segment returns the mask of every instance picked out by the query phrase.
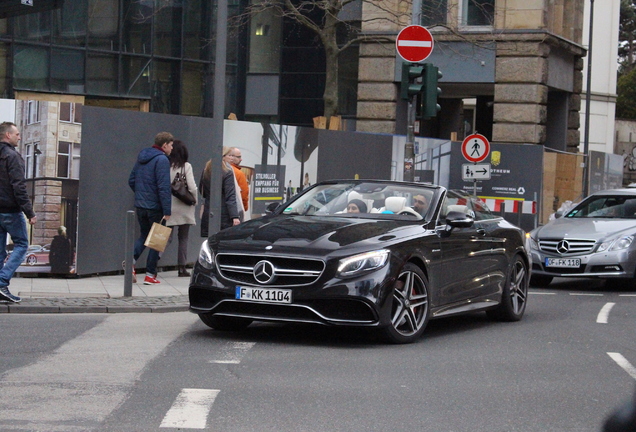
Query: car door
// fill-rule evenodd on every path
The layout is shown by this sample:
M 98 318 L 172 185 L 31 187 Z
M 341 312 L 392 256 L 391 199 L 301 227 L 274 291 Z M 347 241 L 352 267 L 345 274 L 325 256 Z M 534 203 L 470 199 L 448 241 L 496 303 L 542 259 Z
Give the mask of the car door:
M 487 290 L 490 284 L 489 276 L 491 264 L 487 263 L 492 259 L 492 240 L 487 235 L 487 230 L 478 222 L 469 227 L 463 228 L 450 228 L 446 223 L 446 215 L 451 211 L 458 211 L 463 212 L 469 216 L 474 217 L 474 213 L 467 198 L 455 194 L 450 190 L 444 200 L 436 228 L 440 239 L 441 265 L 437 268 L 441 270 L 438 276 L 440 295 L 439 299 L 440 305 L 456 303 L 480 296 Z

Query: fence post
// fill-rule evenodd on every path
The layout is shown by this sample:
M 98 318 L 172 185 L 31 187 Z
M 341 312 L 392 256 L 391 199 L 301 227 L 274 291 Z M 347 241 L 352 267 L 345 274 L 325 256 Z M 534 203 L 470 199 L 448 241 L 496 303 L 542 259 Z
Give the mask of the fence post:
M 126 216 L 125 250 L 124 258 L 125 260 L 124 289 L 124 297 L 132 297 L 132 278 L 133 260 L 134 238 L 134 218 L 135 212 L 131 210 L 128 210 Z

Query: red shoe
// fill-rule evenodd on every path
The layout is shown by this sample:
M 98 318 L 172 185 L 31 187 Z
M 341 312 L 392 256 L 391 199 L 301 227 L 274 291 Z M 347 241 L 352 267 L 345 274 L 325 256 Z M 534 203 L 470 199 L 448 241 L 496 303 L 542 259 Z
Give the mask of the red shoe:
M 152 276 L 146 275 L 144 280 L 144 284 L 146 285 L 150 285 L 159 284 L 160 282 L 159 280 Z
M 136 272 L 135 268 L 133 266 L 132 271 L 132 281 L 133 283 L 137 283 Z

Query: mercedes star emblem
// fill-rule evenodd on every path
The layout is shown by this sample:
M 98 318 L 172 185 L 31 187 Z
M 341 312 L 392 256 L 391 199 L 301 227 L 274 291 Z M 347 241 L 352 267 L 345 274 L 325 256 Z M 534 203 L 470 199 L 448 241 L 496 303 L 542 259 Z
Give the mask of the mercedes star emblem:
M 557 245 L 557 252 L 561 254 L 564 254 L 568 252 L 570 247 L 569 242 L 566 240 L 561 240 Z
M 274 265 L 268 261 L 264 260 L 258 262 L 254 267 L 253 271 L 253 275 L 256 280 L 257 281 L 262 284 L 267 284 L 272 282 L 275 280 L 276 276 Z

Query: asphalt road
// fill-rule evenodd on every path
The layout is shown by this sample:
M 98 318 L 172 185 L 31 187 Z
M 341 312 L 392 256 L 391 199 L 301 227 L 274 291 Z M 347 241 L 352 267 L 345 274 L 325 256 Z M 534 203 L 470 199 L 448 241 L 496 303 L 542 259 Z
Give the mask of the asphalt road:
M 636 291 L 612 291 L 595 282 L 562 281 L 545 289 L 532 289 L 525 318 L 520 323 L 493 323 L 482 313 L 431 322 L 420 342 L 402 346 L 381 345 L 372 334 L 322 327 L 258 324 L 239 334 L 227 334 L 208 330 L 194 315 L 184 312 L 157 314 L 107 314 L 0 315 L 0 431 L 146 431 L 169 430 L 248 431 L 499 431 L 503 432 L 600 431 L 604 417 L 632 396 L 636 386 Z

